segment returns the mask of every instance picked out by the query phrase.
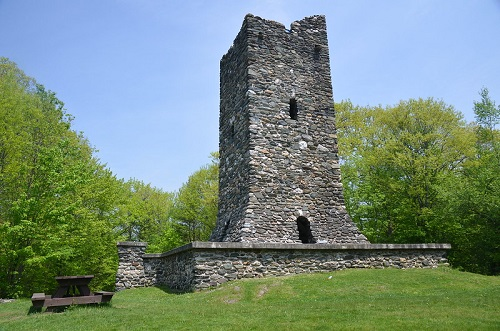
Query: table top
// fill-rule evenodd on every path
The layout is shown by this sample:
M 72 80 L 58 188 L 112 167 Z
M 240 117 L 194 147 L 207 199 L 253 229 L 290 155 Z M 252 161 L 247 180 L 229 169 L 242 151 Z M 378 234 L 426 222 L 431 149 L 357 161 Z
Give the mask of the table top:
M 78 275 L 76 276 L 58 276 L 54 278 L 57 280 L 62 280 L 79 279 L 90 279 L 94 278 L 94 275 Z
M 60 287 L 77 286 L 82 286 L 87 287 L 90 282 L 94 277 L 93 275 L 83 275 L 79 276 L 61 276 L 55 277 L 55 278 L 58 283 Z

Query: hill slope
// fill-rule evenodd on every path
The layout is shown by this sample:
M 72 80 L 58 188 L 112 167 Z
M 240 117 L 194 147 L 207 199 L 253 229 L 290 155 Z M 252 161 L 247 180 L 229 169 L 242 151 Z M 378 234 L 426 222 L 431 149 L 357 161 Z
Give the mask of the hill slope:
M 460 272 L 446 268 L 400 270 L 393 269 L 375 270 L 347 270 L 324 274 L 314 274 L 265 279 L 242 280 L 226 284 L 216 290 L 183 294 L 172 294 L 157 288 L 148 288 L 122 291 L 116 294 L 110 306 L 96 307 L 72 307 L 60 314 L 27 314 L 30 306 L 30 300 L 18 300 L 12 303 L 0 304 L 0 330 L 343 330 L 347 329 L 366 330 L 394 330 L 398 329 L 425 330 L 500 330 L 500 278 Z

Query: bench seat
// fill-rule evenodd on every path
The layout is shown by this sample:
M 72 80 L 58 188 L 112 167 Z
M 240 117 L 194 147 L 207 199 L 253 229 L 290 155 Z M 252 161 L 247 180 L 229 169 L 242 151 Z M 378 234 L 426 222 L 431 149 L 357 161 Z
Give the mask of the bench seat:
M 45 306 L 45 303 L 47 299 L 51 299 L 51 296 L 44 293 L 34 293 L 31 298 L 32 303 L 33 307 L 35 307 L 40 308 Z
M 74 296 L 70 297 L 54 298 L 49 295 L 45 295 L 45 293 L 34 293 L 31 298 L 33 307 L 39 308 L 46 307 L 57 307 L 75 305 L 84 304 L 88 304 L 103 303 L 110 302 L 114 294 L 114 292 L 101 291 L 87 296 Z
M 93 293 L 96 295 L 98 295 L 102 297 L 101 302 L 106 303 L 104 302 L 109 302 L 112 298 L 114 294 L 114 292 L 100 291 Z

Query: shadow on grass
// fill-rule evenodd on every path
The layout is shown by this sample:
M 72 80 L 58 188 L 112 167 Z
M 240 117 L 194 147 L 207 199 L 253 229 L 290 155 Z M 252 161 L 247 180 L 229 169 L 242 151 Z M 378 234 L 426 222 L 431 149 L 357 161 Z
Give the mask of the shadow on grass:
M 31 306 L 28 311 L 27 315 L 37 314 L 40 313 L 44 312 L 49 313 L 62 313 L 66 311 L 67 310 L 79 309 L 83 309 L 88 307 L 107 308 L 111 308 L 112 306 L 111 302 L 107 302 L 105 303 L 94 303 L 77 305 L 65 306 L 52 307 L 48 307 L 44 310 L 43 311 L 43 307 L 37 307 Z
M 173 294 L 180 295 L 189 293 L 193 293 L 193 291 L 191 290 L 180 290 L 172 289 L 166 286 L 159 285 L 155 285 L 154 287 L 168 294 Z
M 40 313 L 42 312 L 42 307 L 37 307 L 31 306 L 28 311 L 28 314 L 26 315 L 30 315 Z
M 43 312 L 52 313 L 61 313 L 65 311 L 69 306 L 51 307 L 45 308 L 45 311 L 43 307 L 35 307 L 31 306 L 28 311 L 28 314 L 26 315 L 38 314 Z

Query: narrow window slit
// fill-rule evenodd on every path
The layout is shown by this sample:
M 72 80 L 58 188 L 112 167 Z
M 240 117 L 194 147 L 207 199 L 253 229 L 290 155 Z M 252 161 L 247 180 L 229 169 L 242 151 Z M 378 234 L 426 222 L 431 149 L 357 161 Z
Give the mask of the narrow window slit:
M 320 45 L 315 45 L 314 50 L 314 54 L 313 56 L 314 60 L 319 60 L 320 57 L 321 47 Z
M 293 99 L 290 99 L 290 107 L 289 114 L 291 119 L 296 120 L 298 119 L 298 108 L 297 103 L 295 98 L 291 98 Z

